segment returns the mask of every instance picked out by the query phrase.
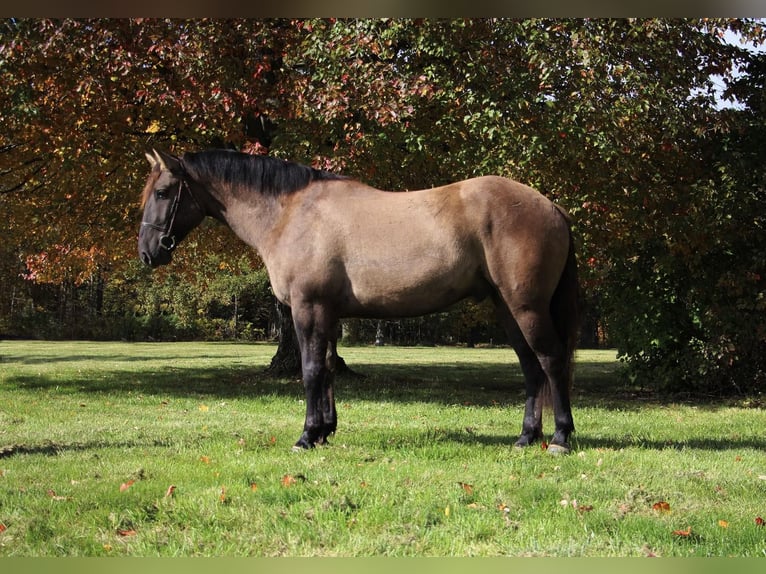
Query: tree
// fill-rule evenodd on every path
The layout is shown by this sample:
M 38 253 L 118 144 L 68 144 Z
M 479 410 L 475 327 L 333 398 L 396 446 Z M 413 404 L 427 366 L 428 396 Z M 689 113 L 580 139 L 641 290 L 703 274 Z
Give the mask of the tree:
M 737 226 L 761 229 L 752 215 L 762 202 L 761 166 L 737 141 L 759 137 L 762 112 L 755 107 L 762 78 L 752 66 L 739 86 L 747 110 L 735 113 L 720 109 L 712 76 L 731 82 L 736 65 L 747 62 L 748 50 L 721 40 L 728 30 L 757 43 L 766 36 L 758 21 L 739 19 L 624 19 L 282 20 L 5 20 L 0 33 L 0 103 L 6 111 L 0 120 L 0 172 L 7 173 L 0 202 L 13 219 L 8 234 L 30 270 L 42 279 L 67 260 L 74 282 L 93 273 L 115 274 L 133 254 L 137 195 L 145 174 L 141 152 L 154 145 L 176 151 L 228 143 L 253 152 L 269 145 L 269 153 L 337 170 L 387 189 L 415 189 L 491 172 L 530 183 L 569 209 L 575 220 L 588 304 L 600 313 L 632 376 L 647 380 L 655 373 L 678 381 L 682 370 L 695 386 L 729 388 L 727 362 L 746 363 L 751 353 L 714 353 L 742 334 L 733 323 L 705 318 L 721 317 L 717 288 L 740 294 L 750 310 L 761 289 L 757 256 L 736 257 L 738 273 L 725 272 L 726 252 L 756 253 L 757 236 L 737 233 L 743 251 L 725 237 L 734 229 L 719 214 L 745 203 L 755 210 L 735 209 Z M 239 254 L 228 235 L 210 226 L 197 237 L 222 253 Z M 746 329 L 762 334 L 762 321 L 755 317 Z

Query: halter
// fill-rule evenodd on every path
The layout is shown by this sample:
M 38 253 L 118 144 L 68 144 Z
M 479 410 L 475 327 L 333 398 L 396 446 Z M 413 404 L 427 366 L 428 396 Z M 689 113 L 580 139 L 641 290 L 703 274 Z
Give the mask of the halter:
M 186 189 L 196 207 L 201 213 L 205 213 L 199 203 L 196 199 L 185 179 L 181 178 L 179 182 L 179 188 L 171 206 L 169 214 L 164 226 L 162 226 L 146 221 L 141 222 L 141 227 L 148 227 L 161 232 L 162 234 L 159 239 L 159 246 L 169 252 L 173 250 L 177 245 L 176 239 L 174 235 L 170 235 L 180 203 L 183 190 Z

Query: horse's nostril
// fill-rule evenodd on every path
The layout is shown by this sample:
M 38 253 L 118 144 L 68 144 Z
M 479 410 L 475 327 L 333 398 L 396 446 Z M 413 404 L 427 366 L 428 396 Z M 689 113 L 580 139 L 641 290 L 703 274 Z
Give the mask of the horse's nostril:
M 141 252 L 140 254 L 140 258 L 143 263 L 149 266 L 151 266 L 152 262 L 151 256 L 146 252 Z

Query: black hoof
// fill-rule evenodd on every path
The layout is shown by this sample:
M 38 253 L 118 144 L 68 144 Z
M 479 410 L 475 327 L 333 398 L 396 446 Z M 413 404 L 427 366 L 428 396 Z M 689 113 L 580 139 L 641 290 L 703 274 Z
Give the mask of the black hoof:
M 314 448 L 316 442 L 315 440 L 311 440 L 305 431 L 302 435 L 292 448 L 293 452 L 300 452 Z

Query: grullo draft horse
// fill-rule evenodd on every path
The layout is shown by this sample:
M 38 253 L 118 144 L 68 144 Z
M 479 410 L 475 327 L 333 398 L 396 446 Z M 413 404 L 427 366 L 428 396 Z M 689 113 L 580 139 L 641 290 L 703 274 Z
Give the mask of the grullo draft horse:
M 152 167 L 143 194 L 143 215 L 138 242 L 140 260 L 153 267 L 170 263 L 174 249 L 207 215 L 223 222 L 258 252 L 264 262 L 276 297 L 291 308 L 301 354 L 306 401 L 305 427 L 294 448 L 311 448 L 336 431 L 337 419 L 333 389 L 338 323 L 344 317 L 393 318 L 416 316 L 438 311 L 467 297 L 490 298 L 518 356 L 525 379 L 526 404 L 518 446 L 526 446 L 542 438 L 542 390 L 548 387 L 556 427 L 548 451 L 569 453 L 569 435 L 575 430 L 570 405 L 570 388 L 578 323 L 578 277 L 569 219 L 562 210 L 538 192 L 512 180 L 491 176 L 479 177 L 436 188 L 399 193 L 378 190 L 348 178 L 288 161 L 218 149 L 176 156 L 156 151 L 146 155 Z

